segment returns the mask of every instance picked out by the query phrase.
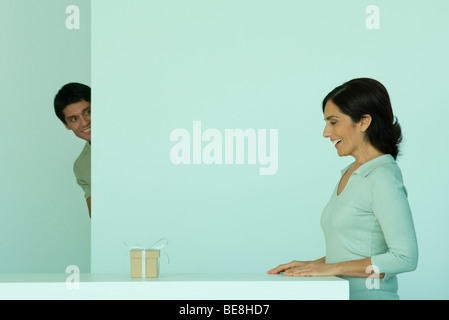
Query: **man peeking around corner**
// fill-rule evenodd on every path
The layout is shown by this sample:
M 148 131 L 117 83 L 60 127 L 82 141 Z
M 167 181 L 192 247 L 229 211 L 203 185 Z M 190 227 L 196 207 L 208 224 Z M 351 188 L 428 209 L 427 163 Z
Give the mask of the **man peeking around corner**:
M 89 86 L 78 83 L 68 83 L 61 88 L 55 97 L 54 102 L 54 107 L 56 115 L 62 122 L 67 129 L 72 131 L 79 138 L 86 141 L 83 149 L 74 163 L 74 172 L 77 182 L 83 189 L 89 212 L 89 217 L 91 217 L 91 101 L 91 90 Z

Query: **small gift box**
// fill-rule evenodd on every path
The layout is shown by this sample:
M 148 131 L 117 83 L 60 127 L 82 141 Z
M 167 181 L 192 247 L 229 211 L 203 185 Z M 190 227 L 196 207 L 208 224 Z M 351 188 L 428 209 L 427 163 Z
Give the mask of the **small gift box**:
M 157 278 L 159 273 L 158 266 L 158 260 L 160 256 L 160 250 L 144 250 L 137 249 L 133 250 L 130 250 L 131 270 L 130 268 L 131 278 Z
M 130 251 L 130 266 L 131 264 L 130 272 L 132 278 L 157 278 L 159 274 L 159 263 L 160 251 L 168 244 L 168 240 L 166 238 L 162 238 L 151 246 L 142 245 L 134 240 L 125 240 L 124 243 Z

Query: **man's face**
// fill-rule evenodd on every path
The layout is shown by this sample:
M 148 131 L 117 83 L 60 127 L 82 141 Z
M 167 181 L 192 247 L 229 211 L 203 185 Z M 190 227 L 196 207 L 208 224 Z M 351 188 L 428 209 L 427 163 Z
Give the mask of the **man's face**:
M 64 119 L 65 117 L 66 124 L 64 124 L 68 130 L 72 130 L 76 136 L 91 143 L 91 103 L 84 100 L 68 105 L 63 109 Z

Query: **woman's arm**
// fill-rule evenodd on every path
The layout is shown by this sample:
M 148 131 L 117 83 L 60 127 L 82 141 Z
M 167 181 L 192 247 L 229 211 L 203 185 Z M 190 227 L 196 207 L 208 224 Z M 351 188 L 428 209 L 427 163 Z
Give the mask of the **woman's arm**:
M 337 263 L 335 263 L 335 267 L 337 271 L 337 275 L 343 276 L 356 277 L 367 277 L 371 275 L 373 271 L 376 271 L 371 262 L 371 258 L 366 258 L 364 259 L 348 261 Z M 378 277 L 383 278 L 386 274 L 379 274 Z
M 371 262 L 371 258 L 334 263 L 325 263 L 325 257 L 312 261 L 293 261 L 289 263 L 281 265 L 266 272 L 269 274 L 275 274 L 283 272 L 285 276 L 309 277 L 312 276 L 345 276 L 366 278 L 372 275 L 373 268 Z M 380 274 L 378 278 L 383 278 L 385 274 Z
M 285 272 L 292 269 L 304 267 L 306 265 L 312 263 L 320 264 L 321 263 L 325 263 L 326 256 L 312 261 L 293 261 L 289 263 L 283 264 L 280 265 L 266 272 L 269 274 L 278 274 L 282 272 Z
M 372 187 L 372 210 L 378 221 L 383 233 L 384 240 L 388 247 L 386 252 L 371 256 L 372 264 L 376 266 L 381 273 L 385 273 L 385 279 L 400 273 L 412 271 L 416 269 L 418 260 L 418 252 L 417 241 L 410 207 L 408 201 L 406 189 L 402 181 L 402 176 L 399 168 L 396 166 L 392 169 L 387 167 L 378 169 L 370 175 Z

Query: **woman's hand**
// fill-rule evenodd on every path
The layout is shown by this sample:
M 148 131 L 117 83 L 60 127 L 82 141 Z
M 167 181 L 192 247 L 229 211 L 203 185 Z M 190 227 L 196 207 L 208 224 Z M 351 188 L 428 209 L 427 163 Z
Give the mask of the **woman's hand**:
M 269 274 L 280 274 L 278 273 L 284 272 L 284 273 L 294 269 L 303 267 L 307 265 L 308 264 L 312 263 L 312 261 L 292 261 L 292 262 L 284 264 L 279 265 L 279 266 L 268 271 L 266 272 Z
M 328 264 L 324 263 L 324 259 L 319 259 L 315 261 L 293 261 L 289 263 L 280 265 L 277 267 L 272 269 L 267 272 L 269 274 L 278 274 L 284 272 L 284 276 L 308 277 L 313 276 L 333 276 L 337 275 L 337 271 L 334 264 Z
M 337 271 L 334 264 L 330 264 L 314 262 L 303 264 L 293 268 L 288 269 L 284 273 L 285 276 L 306 277 L 331 276 L 337 276 Z

